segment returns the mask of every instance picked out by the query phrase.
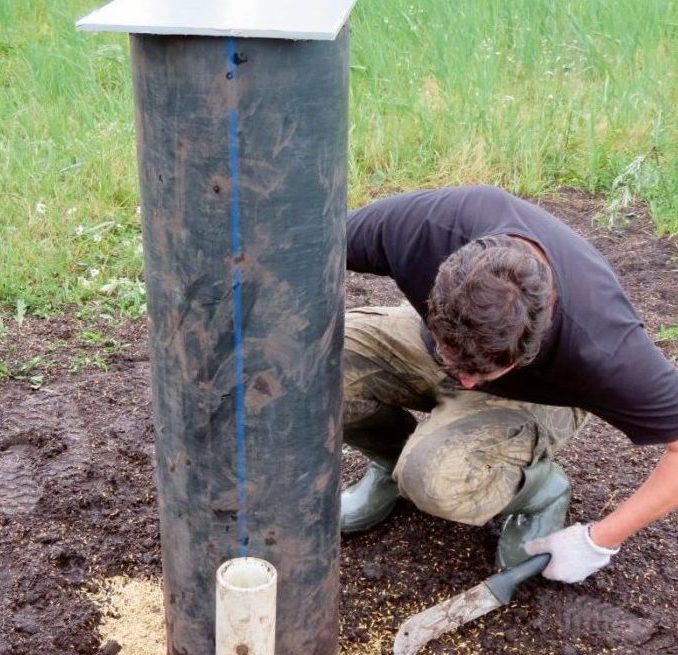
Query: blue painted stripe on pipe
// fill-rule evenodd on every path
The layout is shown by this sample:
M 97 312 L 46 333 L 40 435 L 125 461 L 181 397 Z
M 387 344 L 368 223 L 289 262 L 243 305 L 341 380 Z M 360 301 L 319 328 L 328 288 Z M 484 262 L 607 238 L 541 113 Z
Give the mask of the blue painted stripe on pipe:
M 234 335 L 233 340 L 235 371 L 235 406 L 236 458 L 238 494 L 238 528 L 239 556 L 243 557 L 248 555 L 246 482 L 247 476 L 245 430 L 244 376 L 243 369 L 242 307 L 241 288 L 241 274 L 239 261 L 241 253 L 239 187 L 239 169 L 238 116 L 237 109 L 230 109 L 228 115 L 230 186 L 231 190 L 230 205 L 233 305 L 233 321 Z M 227 38 L 227 78 L 232 82 L 236 80 L 235 46 L 235 38 Z

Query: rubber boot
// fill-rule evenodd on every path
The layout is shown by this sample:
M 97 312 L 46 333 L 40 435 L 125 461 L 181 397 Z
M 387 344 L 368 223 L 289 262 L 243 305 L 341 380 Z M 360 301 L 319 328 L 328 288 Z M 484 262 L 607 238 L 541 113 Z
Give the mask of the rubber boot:
M 559 465 L 549 460 L 545 459 L 523 469 L 524 481 L 519 491 L 502 513 L 506 518 L 503 524 L 497 548 L 497 564 L 502 569 L 515 566 L 530 557 L 523 549 L 523 544 L 535 538 L 545 536 L 564 527 L 566 513 L 569 506 L 571 494 L 571 486 L 565 473 Z
M 341 496 L 341 517 L 340 524 L 342 533 L 349 533 L 369 530 L 389 516 L 395 507 L 399 496 L 397 485 L 391 476 L 395 463 L 382 463 L 371 460 L 362 479 L 344 491 Z
M 344 436 L 345 442 L 362 452 L 371 460 L 362 479 L 341 493 L 341 509 L 340 528 L 343 533 L 352 533 L 370 529 L 388 517 L 395 507 L 399 496 L 397 484 L 391 476 L 398 458 L 407 439 L 418 423 L 409 412 L 396 407 L 382 406 L 371 416 L 345 427 Z

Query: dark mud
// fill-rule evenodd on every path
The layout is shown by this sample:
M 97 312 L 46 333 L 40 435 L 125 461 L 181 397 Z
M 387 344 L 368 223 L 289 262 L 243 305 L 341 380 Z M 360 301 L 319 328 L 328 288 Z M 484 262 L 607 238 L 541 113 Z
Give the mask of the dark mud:
M 150 415 L 149 372 L 143 322 L 81 321 L 75 315 L 47 320 L 4 321 L 8 332 L 0 337 L 0 360 L 13 376 L 0 382 L 0 655 L 90 655 L 117 652 L 117 644 L 104 643 L 96 629 L 102 613 L 86 595 L 110 576 L 157 577 L 161 574 L 153 463 L 153 432 Z M 626 543 L 613 565 L 582 584 L 569 586 L 537 579 L 524 584 L 511 605 L 429 645 L 425 653 L 522 653 L 572 655 L 577 653 L 678 654 L 678 562 L 676 556 L 677 515 L 656 523 Z M 346 655 L 389 654 L 396 629 L 408 615 L 474 585 L 492 573 L 498 523 L 479 528 L 448 523 L 422 514 L 402 501 L 393 516 L 372 532 L 343 539 L 341 646 Z M 598 200 L 572 190 L 543 203 L 587 237 L 609 258 L 654 336 L 662 326 L 678 324 L 678 243 L 656 238 L 642 207 L 638 206 L 626 228 L 610 231 L 591 220 L 601 208 Z M 633 447 L 624 436 L 596 419 L 559 459 L 572 477 L 574 488 L 570 520 L 594 520 L 630 493 L 651 469 L 661 449 Z M 347 305 L 399 304 L 401 296 L 389 280 L 350 274 L 347 281 Z M 358 478 L 365 463 L 359 455 L 346 451 L 344 459 L 344 485 Z M 678 355 L 676 340 L 658 343 L 672 358 Z

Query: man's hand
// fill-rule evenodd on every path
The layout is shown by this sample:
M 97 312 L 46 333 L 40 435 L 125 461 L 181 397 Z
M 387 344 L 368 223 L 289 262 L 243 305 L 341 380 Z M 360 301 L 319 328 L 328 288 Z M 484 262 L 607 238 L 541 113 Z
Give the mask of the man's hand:
M 589 526 L 578 523 L 560 530 L 545 537 L 533 540 L 525 544 L 524 549 L 529 555 L 536 555 L 542 553 L 551 553 L 551 560 L 542 573 L 544 577 L 554 580 L 571 583 L 583 581 L 588 576 L 609 564 L 612 555 L 616 554 L 620 549 L 610 549 L 599 546 L 592 541 L 589 532 Z
M 532 555 L 547 552 L 552 554 L 551 562 L 543 572 L 544 577 L 565 582 L 578 582 L 607 565 L 611 557 L 619 550 L 615 547 L 653 521 L 678 508 L 678 439 L 666 444 L 666 450 L 655 468 L 647 479 L 635 493 L 611 513 L 591 526 L 576 524 L 540 539 L 536 539 L 524 545 L 526 552 Z

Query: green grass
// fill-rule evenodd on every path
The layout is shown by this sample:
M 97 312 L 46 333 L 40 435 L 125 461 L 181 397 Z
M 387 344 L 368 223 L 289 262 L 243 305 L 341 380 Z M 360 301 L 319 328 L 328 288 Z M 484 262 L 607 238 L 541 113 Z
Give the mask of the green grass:
M 672 326 L 661 326 L 658 334 L 656 338 L 656 342 L 678 341 L 678 325 L 674 325 Z
M 678 15 L 676 2 L 657 0 L 639 3 L 634 0 L 561 2 L 533 0 L 479 0 L 402 2 L 371 0 L 357 5 L 354 15 L 352 140 L 351 145 L 352 199 L 359 203 L 386 186 L 394 188 L 480 181 L 495 183 L 519 193 L 533 196 L 560 185 L 574 185 L 594 191 L 610 191 L 614 181 L 638 157 L 645 157 L 633 190 L 650 201 L 661 232 L 678 232 L 676 37 Z
M 0 0 L 0 239 L 0 301 L 14 313 L 17 303 L 25 303 L 29 312 L 53 312 L 65 303 L 82 303 L 102 296 L 101 287 L 118 278 L 134 280 L 140 273 L 140 222 L 136 212 L 138 201 L 134 146 L 133 111 L 126 36 L 120 35 L 84 35 L 75 31 L 73 22 L 93 4 L 80 0 L 58 0 L 21 2 Z
M 393 190 L 481 182 L 498 184 L 520 194 L 537 195 L 566 184 L 609 193 L 611 212 L 618 211 L 627 197 L 638 194 L 650 204 L 659 232 L 678 234 L 678 189 L 676 47 L 678 12 L 676 0 L 582 0 L 556 3 L 551 0 L 359 0 L 353 13 L 350 151 L 350 201 L 353 206 Z M 0 0 L 0 306 L 15 317 L 20 306 L 30 313 L 51 313 L 72 302 L 89 311 L 134 314 L 143 312 L 143 297 L 132 100 L 126 35 L 76 33 L 73 21 L 94 7 L 99 0 Z

